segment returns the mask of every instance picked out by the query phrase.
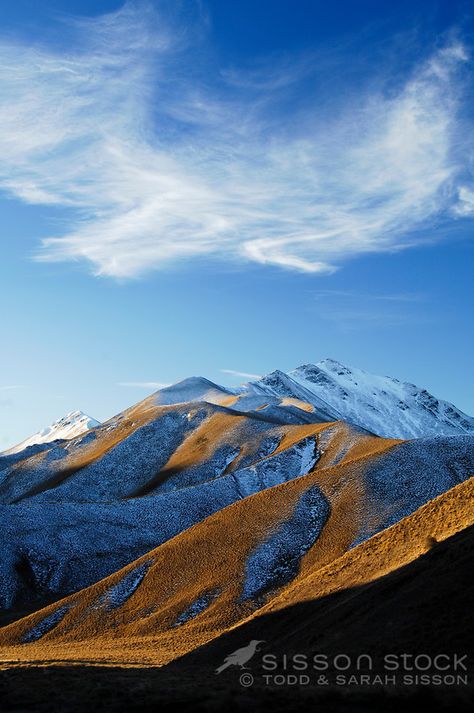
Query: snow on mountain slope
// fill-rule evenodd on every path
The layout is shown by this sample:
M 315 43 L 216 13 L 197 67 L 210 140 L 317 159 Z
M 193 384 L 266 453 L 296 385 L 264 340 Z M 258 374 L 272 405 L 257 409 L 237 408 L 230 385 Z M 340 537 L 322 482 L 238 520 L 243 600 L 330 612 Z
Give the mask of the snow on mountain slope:
M 73 411 L 46 428 L 26 439 L 17 445 L 3 452 L 2 455 L 10 455 L 18 453 L 32 445 L 50 443 L 56 440 L 65 440 L 74 438 L 80 435 L 86 431 L 99 425 L 99 422 L 80 411 Z
M 267 394 L 273 397 L 295 398 L 304 403 L 306 402 L 314 405 L 314 414 L 319 417 L 322 421 L 329 421 L 342 420 L 341 414 L 324 399 L 324 395 L 317 395 L 312 389 L 308 389 L 304 384 L 297 382 L 288 375 L 281 371 L 275 370 L 258 381 L 249 385 L 252 391 Z
M 149 495 L 120 500 L 107 500 L 105 494 L 100 502 L 83 502 L 71 492 L 63 494 L 52 491 L 33 496 L 16 504 L 0 505 L 0 534 L 2 541 L 7 541 L 0 564 L 0 608 L 7 608 L 34 595 L 49 596 L 53 594 L 63 596 L 93 583 L 216 512 L 257 492 L 305 475 L 318 461 L 315 437 L 309 437 L 280 452 L 247 466 L 203 482 L 154 493 Z M 21 576 L 26 571 L 32 576 Z
M 226 400 L 234 398 L 233 392 L 222 387 L 203 377 L 190 377 L 175 384 L 163 388 L 156 393 L 155 398 L 155 402 L 160 405 L 171 405 L 193 401 L 205 401 L 209 403 L 225 403 Z
M 437 399 L 427 391 L 416 386 L 393 378 L 374 375 L 355 368 L 350 368 L 332 359 L 325 359 L 315 364 L 303 365 L 287 374 L 276 371 L 248 385 L 248 389 L 259 389 L 286 397 L 292 396 L 312 403 L 321 416 L 327 420 L 342 419 L 384 437 L 409 439 L 432 435 L 452 435 L 474 432 L 474 418 L 468 416 L 448 402 Z

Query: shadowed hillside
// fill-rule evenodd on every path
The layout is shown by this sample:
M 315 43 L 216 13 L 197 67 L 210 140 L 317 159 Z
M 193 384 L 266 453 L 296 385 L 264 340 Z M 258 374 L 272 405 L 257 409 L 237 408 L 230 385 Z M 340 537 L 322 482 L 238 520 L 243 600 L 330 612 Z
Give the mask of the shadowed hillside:
M 372 583 L 287 608 L 275 613 L 257 618 L 162 669 L 85 668 L 81 667 L 16 668 L 0 671 L 0 695 L 5 711 L 19 710 L 24 704 L 31 713 L 51 710 L 51 698 L 54 694 L 54 710 L 60 713 L 73 713 L 100 708 L 112 711 L 186 710 L 209 711 L 282 711 L 307 710 L 311 707 L 336 713 L 353 711 L 397 713 L 401 710 L 409 712 L 426 708 L 432 711 L 472 710 L 472 677 L 467 687 L 379 686 L 327 685 L 277 686 L 262 679 L 262 656 L 269 652 L 281 661 L 283 655 L 324 653 L 330 660 L 342 652 L 354 657 L 364 651 L 379 662 L 389 646 L 390 652 L 436 654 L 470 651 L 473 633 L 472 618 L 465 618 L 469 607 L 474 531 L 471 527 L 433 547 L 430 551 L 410 564 Z M 239 682 L 240 669 L 233 667 L 216 676 L 215 670 L 230 652 L 254 639 L 266 639 L 261 651 L 249 665 L 255 683 L 246 689 Z M 332 667 L 327 674 L 332 681 L 335 673 Z M 381 674 L 379 665 L 373 672 Z

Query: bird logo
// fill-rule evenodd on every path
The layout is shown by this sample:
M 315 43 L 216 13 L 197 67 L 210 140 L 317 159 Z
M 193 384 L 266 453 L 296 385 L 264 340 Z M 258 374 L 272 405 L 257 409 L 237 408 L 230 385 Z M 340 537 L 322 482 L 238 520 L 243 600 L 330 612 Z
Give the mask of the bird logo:
M 238 649 L 226 657 L 222 665 L 216 669 L 215 673 L 219 674 L 230 666 L 235 665 L 240 666 L 241 669 L 247 668 L 246 664 L 250 661 L 256 652 L 259 651 L 258 645 L 265 642 L 262 640 L 253 640 L 246 646 Z

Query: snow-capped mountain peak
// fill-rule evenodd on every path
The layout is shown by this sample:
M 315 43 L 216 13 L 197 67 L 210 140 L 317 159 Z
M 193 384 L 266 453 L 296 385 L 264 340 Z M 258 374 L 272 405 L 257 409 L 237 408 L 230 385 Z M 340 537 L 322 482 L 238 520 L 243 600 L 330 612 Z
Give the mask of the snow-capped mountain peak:
M 49 443 L 58 440 L 66 440 L 74 438 L 99 425 L 99 422 L 89 416 L 81 411 L 77 410 L 69 413 L 49 426 L 26 439 L 17 445 L 3 452 L 3 455 L 10 455 L 21 452 L 26 448 L 33 445 Z
M 291 396 L 310 402 L 329 418 L 345 420 L 381 436 L 407 439 L 438 434 L 448 435 L 474 432 L 474 418 L 466 415 L 452 404 L 437 398 L 424 389 L 391 377 L 374 375 L 357 368 L 349 367 L 333 359 L 327 358 L 313 364 L 305 364 L 287 373 L 276 371 L 251 384 L 253 388 L 261 388 L 276 395 Z
M 374 375 L 357 368 L 348 367 L 332 359 L 325 359 L 314 365 L 304 365 L 289 373 L 292 378 L 319 396 L 323 396 L 330 405 L 338 409 L 344 419 L 386 437 L 412 438 L 430 434 L 449 434 L 474 432 L 474 419 L 465 414 L 448 402 L 438 399 L 425 390 L 410 383 L 402 382 L 391 377 Z

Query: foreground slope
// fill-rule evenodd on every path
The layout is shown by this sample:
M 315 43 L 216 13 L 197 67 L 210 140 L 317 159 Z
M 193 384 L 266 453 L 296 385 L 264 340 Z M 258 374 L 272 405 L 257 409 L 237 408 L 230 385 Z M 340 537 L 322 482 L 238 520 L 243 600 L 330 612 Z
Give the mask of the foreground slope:
M 472 617 L 466 616 L 471 607 L 474 536 L 472 502 L 472 481 L 461 484 L 396 525 L 354 549 L 335 562 L 337 580 L 331 585 L 331 565 L 319 571 L 326 585 L 317 590 L 318 571 L 315 567 L 300 584 L 313 578 L 316 587 L 309 598 L 289 596 L 273 609 L 223 632 L 221 637 L 208 636 L 209 643 L 190 651 L 180 638 L 172 652 L 175 661 L 161 668 L 152 668 L 146 663 L 131 668 L 123 666 L 122 647 L 131 652 L 138 642 L 114 640 L 104 667 L 88 665 L 108 638 L 82 645 L 83 659 L 67 664 L 71 653 L 65 648 L 31 650 L 31 645 L 4 647 L 3 654 L 12 658 L 0 668 L 0 697 L 4 709 L 42 713 L 53 708 L 59 713 L 78 713 L 84 710 L 105 709 L 112 712 L 161 710 L 166 711 L 210 710 L 247 711 L 290 711 L 316 709 L 335 712 L 414 713 L 420 711 L 472 711 L 472 685 L 406 685 L 396 684 L 334 685 L 334 657 L 345 651 L 352 663 L 345 676 L 361 674 L 354 662 L 363 651 L 373 657 L 374 669 L 362 673 L 385 675 L 379 664 L 386 652 L 437 656 L 441 651 L 452 657 L 470 650 L 474 632 Z M 272 654 L 279 665 L 273 673 L 288 674 L 282 668 L 283 657 L 323 655 L 329 660 L 328 685 L 320 685 L 312 670 L 309 685 L 280 685 L 263 680 L 262 656 Z M 233 666 L 216 675 L 229 653 L 249 644 L 252 639 L 264 640 L 244 675 L 252 674 L 253 685 L 247 688 L 240 683 L 240 670 Z M 149 664 L 160 655 L 160 635 L 148 639 Z M 9 628 L 10 641 L 21 632 Z M 202 634 L 193 641 L 207 641 Z M 36 659 L 40 666 L 27 665 Z M 55 659 L 61 662 L 60 666 L 51 665 Z M 472 659 L 468 659 L 468 668 L 472 671 Z
M 235 710 L 265 710 L 286 711 L 315 709 L 337 711 L 433 711 L 472 711 L 473 690 L 472 667 L 473 618 L 469 614 L 472 596 L 472 560 L 474 553 L 474 529 L 472 525 L 438 542 L 432 541 L 428 550 L 415 559 L 375 580 L 332 591 L 324 596 L 290 604 L 285 607 L 251 619 L 158 671 L 150 688 L 149 698 L 157 705 L 173 704 L 184 708 L 197 696 L 203 710 L 225 707 Z M 233 652 L 249 645 L 252 640 L 261 642 L 246 672 L 235 666 L 225 667 L 226 658 Z M 290 676 L 298 682 L 302 674 L 301 661 L 309 662 L 304 683 L 280 684 Z M 328 665 L 323 674 L 312 668 L 313 656 Z M 242 673 L 251 680 L 253 684 L 247 690 L 240 682 Z M 384 543 L 392 548 L 403 541 L 399 536 Z M 272 668 L 265 664 L 264 656 L 271 656 Z M 388 532 L 376 537 L 379 544 Z M 385 663 L 389 654 L 390 668 Z

